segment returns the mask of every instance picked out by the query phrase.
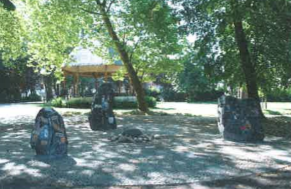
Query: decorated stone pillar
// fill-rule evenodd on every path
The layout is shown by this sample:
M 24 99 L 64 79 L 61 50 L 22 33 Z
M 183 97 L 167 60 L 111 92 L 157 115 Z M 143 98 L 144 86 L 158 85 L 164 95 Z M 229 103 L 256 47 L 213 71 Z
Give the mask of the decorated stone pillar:
M 252 142 L 263 141 L 264 137 L 264 133 L 260 116 L 259 111 L 257 107 L 257 101 L 253 99 L 238 99 L 233 97 L 227 96 L 221 96 L 218 101 L 218 126 L 219 130 L 223 136 L 226 140 L 246 142 Z
M 91 109 L 91 113 L 89 114 L 89 118 L 90 128 L 93 130 L 105 130 L 116 129 L 116 120 L 113 111 L 113 106 L 114 92 L 113 87 L 111 83 L 104 83 L 99 86 L 99 87 L 94 97 L 94 98 Z
M 31 147 L 35 150 L 37 155 L 42 157 L 46 157 L 50 158 L 66 156 L 67 154 L 67 149 L 68 141 L 67 137 L 66 130 L 63 119 L 60 114 L 51 108 L 44 108 L 39 111 L 36 117 L 35 122 L 31 136 L 31 140 L 30 141 Z

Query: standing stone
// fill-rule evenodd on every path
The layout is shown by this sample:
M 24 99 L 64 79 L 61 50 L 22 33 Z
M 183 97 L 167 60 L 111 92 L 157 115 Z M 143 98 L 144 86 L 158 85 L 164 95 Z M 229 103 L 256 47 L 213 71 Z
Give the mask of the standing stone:
M 259 111 L 257 107 L 257 101 L 253 99 L 244 99 L 240 100 L 233 97 L 227 96 L 223 96 L 218 99 L 218 127 L 220 132 L 226 140 L 246 142 L 250 142 L 263 141 L 264 137 L 264 133 L 263 128 L 261 124 Z
M 31 137 L 30 143 L 32 148 L 35 149 L 37 155 L 41 155 L 49 157 L 59 157 L 67 155 L 67 148 L 68 142 L 64 122 L 62 116 L 52 108 L 44 108 L 39 111 L 36 117 L 34 127 L 32 132 Z
M 111 83 L 103 83 L 98 89 L 97 93 L 95 94 L 91 109 L 91 113 L 89 114 L 89 118 L 90 128 L 95 131 L 96 130 L 105 130 L 116 129 L 116 120 L 113 111 L 113 106 L 114 92 L 113 87 Z

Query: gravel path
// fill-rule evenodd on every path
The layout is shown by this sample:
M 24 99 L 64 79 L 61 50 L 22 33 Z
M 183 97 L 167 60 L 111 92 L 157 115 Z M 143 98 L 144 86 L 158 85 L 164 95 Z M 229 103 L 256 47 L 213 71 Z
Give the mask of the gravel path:
M 10 122 L 0 120 L 0 177 L 0 189 L 15 188 L 19 189 L 24 188 L 92 188 L 96 186 L 100 188 L 114 188 L 108 186 L 116 186 L 115 188 L 126 188 L 118 185 L 126 185 L 140 187 L 137 185 L 149 185 L 145 188 L 149 188 L 155 185 L 169 185 L 167 186 L 155 186 L 155 188 L 210 188 L 228 188 L 235 188 L 232 179 L 241 180 L 241 187 L 245 183 L 251 183 L 245 186 L 257 188 L 267 188 L 267 181 L 271 181 L 272 173 L 280 171 L 282 178 L 290 177 L 290 171 L 286 167 L 291 164 L 291 155 L 290 142 L 281 138 L 267 137 L 264 143 L 256 144 L 233 143 L 222 140 L 216 128 L 216 119 L 212 117 L 207 118 L 179 116 L 118 116 L 118 130 L 111 132 L 94 132 L 90 130 L 87 121 L 87 117 L 82 115 L 65 117 L 65 121 L 69 138 L 69 157 L 59 160 L 41 160 L 35 157 L 29 146 L 30 133 L 34 118 L 28 115 L 23 115 L 22 122 Z M 108 138 L 113 135 L 121 132 L 126 128 L 139 128 L 148 134 L 161 136 L 155 141 L 145 144 L 118 144 L 110 142 Z M 290 179 L 285 182 L 276 188 L 291 188 Z M 270 173 L 271 176 L 265 176 L 261 173 Z M 257 178 L 256 183 L 249 180 Z

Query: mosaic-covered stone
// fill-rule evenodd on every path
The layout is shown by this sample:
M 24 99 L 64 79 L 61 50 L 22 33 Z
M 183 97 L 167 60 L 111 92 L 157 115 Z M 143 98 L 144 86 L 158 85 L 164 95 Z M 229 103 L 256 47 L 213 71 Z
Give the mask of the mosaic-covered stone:
M 259 105 L 257 101 L 253 99 L 238 99 L 233 97 L 227 96 L 221 96 L 218 101 L 218 127 L 220 132 L 225 139 L 233 141 L 252 142 L 259 141 L 263 141 L 264 137 L 264 133 L 262 125 L 259 111 L 258 107 Z
M 67 137 L 66 130 L 62 116 L 52 108 L 44 108 L 39 111 L 36 117 L 34 126 L 32 131 L 30 143 L 32 148 L 35 150 L 37 155 L 41 155 L 51 157 L 58 157 L 67 155 L 67 149 L 68 141 Z
M 90 128 L 93 130 L 105 130 L 116 129 L 116 120 L 113 111 L 113 106 L 114 92 L 113 87 L 111 83 L 103 83 L 98 89 L 96 94 L 95 94 L 91 109 L 91 113 L 89 114 L 89 118 Z

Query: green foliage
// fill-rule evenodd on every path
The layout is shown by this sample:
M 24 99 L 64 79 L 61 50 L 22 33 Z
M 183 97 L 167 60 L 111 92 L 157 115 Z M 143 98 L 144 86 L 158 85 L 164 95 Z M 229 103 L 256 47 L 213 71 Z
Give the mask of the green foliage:
M 168 87 L 169 86 L 165 87 L 164 87 L 161 92 L 161 96 L 164 101 L 169 102 L 185 102 L 186 100 L 186 94 L 182 92 L 180 92 L 176 90 L 174 90 L 172 86 Z
M 238 46 L 236 42 L 235 29 L 233 23 L 241 19 L 248 44 L 247 44 L 251 60 L 256 70 L 257 82 L 260 88 L 266 91 L 273 86 L 286 85 L 291 77 L 290 70 L 290 65 L 291 43 L 289 35 L 290 30 L 289 23 L 291 17 L 290 13 L 291 4 L 284 0 L 272 1 L 274 0 L 257 1 L 253 0 L 239 1 L 232 0 L 230 1 L 219 0 L 215 1 L 188 0 L 173 0 L 174 3 L 180 3 L 181 7 L 177 12 L 185 22 L 181 27 L 183 32 L 194 34 L 198 37 L 194 47 L 197 51 L 197 55 L 194 62 L 204 64 L 205 72 L 217 81 L 221 81 L 227 86 L 236 87 L 246 83 L 247 80 L 240 64 L 240 56 Z M 237 6 L 235 11 L 231 3 L 235 2 Z
M 136 109 L 138 107 L 137 104 L 137 100 L 135 98 L 123 97 L 115 97 L 114 100 L 114 108 L 119 109 Z M 152 108 L 156 107 L 157 101 L 156 103 L 156 98 L 148 96 L 147 97 L 146 95 L 145 100 L 150 108 Z
M 103 27 L 103 21 L 99 11 L 101 7 L 94 0 L 90 0 L 85 3 L 81 0 L 67 1 L 60 0 L 48 1 L 43 1 L 31 0 L 22 5 L 21 9 L 17 10 L 17 14 L 12 18 L 8 18 L 3 22 L 9 26 L 4 35 L 10 35 L 9 31 L 17 31 L 17 35 L 11 34 L 12 36 L 24 39 L 25 43 L 22 47 L 26 48 L 32 62 L 37 62 L 37 67 L 45 73 L 53 72 L 59 76 L 61 72 L 61 65 L 65 62 L 70 62 L 69 54 L 74 47 L 81 46 L 92 48 L 99 55 L 111 63 L 116 60 L 121 60 L 117 53 L 109 55 L 108 49 L 115 46 L 105 27 Z M 111 4 L 108 0 L 104 5 L 111 17 L 110 20 L 118 37 L 122 40 L 126 50 L 130 57 L 130 61 L 134 66 L 139 75 L 145 80 L 154 79 L 154 74 L 165 73 L 169 74 L 178 69 L 179 65 L 178 58 L 170 58 L 170 56 L 179 54 L 181 50 L 181 45 L 178 38 L 177 21 L 166 1 L 128 0 L 123 1 L 115 1 Z M 6 41 L 0 44 L 7 46 L 7 44 L 13 48 L 12 37 L 8 37 Z M 14 27 L 17 29 L 11 29 L 13 23 L 17 23 L 20 27 Z M 18 32 L 17 28 L 23 29 L 24 32 Z M 14 14 L 4 10 L 6 14 Z M 97 40 L 100 44 L 95 44 Z
M 93 101 L 92 97 L 82 97 L 78 98 L 72 98 L 66 101 L 61 98 L 56 98 L 47 104 L 49 106 L 65 108 L 91 108 L 92 101 Z M 137 102 L 135 98 L 130 98 L 126 97 L 122 98 L 118 97 L 114 99 L 114 108 L 119 109 L 136 109 L 137 107 Z M 149 106 L 149 107 L 153 108 L 156 107 L 156 99 L 152 97 L 146 97 L 145 99 Z
M 94 78 L 90 78 L 80 77 L 79 81 L 78 90 L 78 94 L 81 96 L 92 97 L 94 95 L 92 91 L 90 90 L 95 89 L 95 80 Z M 74 87 L 73 77 L 72 76 L 68 76 L 64 79 L 66 79 L 66 84 L 65 89 L 63 87 L 62 95 L 64 95 L 65 91 L 63 90 L 66 90 L 68 91 L 69 89 Z
M 22 98 L 21 101 L 24 102 L 34 102 L 41 101 L 41 97 L 35 93 L 30 94 L 28 97 L 26 97 Z
M 177 80 L 178 90 L 183 92 L 187 95 L 186 100 L 187 102 L 206 101 L 216 101 L 218 97 L 222 95 L 224 91 L 218 91 L 216 90 L 217 86 L 217 82 L 214 81 L 209 77 L 205 74 L 205 68 L 203 64 L 201 65 L 194 62 L 196 58 L 192 58 L 196 54 L 192 53 L 185 58 L 184 69 L 180 74 L 178 74 Z
M 150 96 L 146 96 L 145 99 L 149 107 L 152 108 L 156 107 L 157 103 L 156 98 Z
M 27 60 L 27 58 L 21 58 L 14 60 L 10 60 L 9 65 L 6 61 L 6 63 L 0 59 L 0 102 L 4 102 L 8 103 L 11 102 L 17 102 L 22 100 L 21 97 L 21 93 L 27 93 L 29 90 L 32 95 L 23 100 L 27 101 L 29 100 L 34 101 L 38 101 L 38 99 L 35 95 L 35 86 L 36 82 L 38 79 L 38 74 L 34 73 L 32 69 L 26 66 Z
M 275 89 L 266 94 L 267 98 L 267 101 L 272 102 L 291 102 L 291 89 L 282 89 L 276 88 L 278 89 Z
M 146 96 L 154 97 L 154 98 L 158 99 L 160 94 L 161 94 L 161 91 L 158 90 L 154 88 L 150 88 L 145 90 Z
M 278 111 L 270 110 L 264 110 L 264 113 L 271 115 L 282 115 L 282 113 Z
M 18 73 L 12 72 L 12 70 L 2 66 L 0 61 L 0 102 L 2 103 L 17 102 L 21 100 L 20 87 L 20 78 Z
M 25 31 L 23 25 L 19 16 L 18 12 L 14 11 L 9 11 L 3 8 L 2 4 L 0 2 L 0 26 L 1 24 L 0 31 L 0 59 L 4 60 L 6 64 L 13 63 L 8 61 L 8 60 L 12 59 L 16 59 L 24 55 L 25 49 L 23 49 L 23 45 L 24 41 L 23 40 L 25 35 Z
M 66 101 L 65 105 L 66 103 L 65 107 L 68 108 L 91 108 L 92 100 L 92 98 L 91 97 L 87 97 L 81 98 L 82 97 L 78 98 L 72 98 L 67 101 Z
M 220 90 L 214 90 L 213 88 L 213 90 L 201 92 L 201 91 L 196 92 L 190 96 L 190 94 L 187 98 L 187 102 L 207 102 L 218 101 L 216 100 L 224 94 L 224 92 Z
M 60 107 L 58 108 L 65 107 L 66 107 L 66 104 L 61 97 L 60 97 L 53 99 L 49 104 L 54 107 Z
M 172 11 L 165 1 L 159 1 L 155 0 L 151 1 L 145 0 L 133 0 L 128 4 L 130 17 L 127 16 L 123 19 L 128 26 L 128 30 L 125 34 L 132 45 L 128 45 L 127 48 L 131 55 L 132 62 L 140 76 L 142 77 L 143 81 L 150 81 L 155 80 L 156 76 L 162 73 L 164 74 L 171 75 L 181 69 L 182 65 L 180 59 L 182 52 L 183 45 L 183 40 L 178 38 L 177 19 L 172 13 Z
M 17 102 L 21 101 L 21 95 L 18 89 L 14 88 L 12 88 L 8 91 L 1 91 L 0 94 L 0 103 L 6 103 Z
M 115 97 L 114 102 L 113 108 L 116 109 L 135 109 L 139 106 L 137 106 L 137 102 L 136 100 L 132 101 L 134 100 L 128 100 L 124 98 L 125 99 L 120 98 L 116 98 Z

